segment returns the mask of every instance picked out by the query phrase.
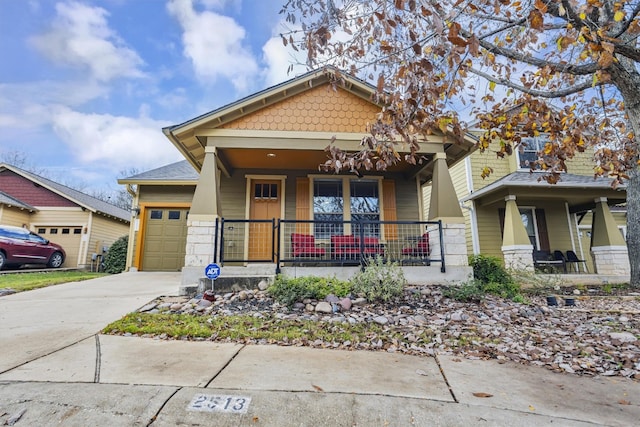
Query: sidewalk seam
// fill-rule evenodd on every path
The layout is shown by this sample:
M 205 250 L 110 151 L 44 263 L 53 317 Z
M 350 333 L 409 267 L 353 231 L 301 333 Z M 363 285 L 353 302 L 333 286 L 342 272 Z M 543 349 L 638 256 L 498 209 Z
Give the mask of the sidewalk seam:
M 239 353 L 240 351 L 246 347 L 246 344 L 243 344 L 233 355 L 218 372 L 216 372 L 210 380 L 205 384 L 204 388 L 207 388 L 226 368 L 235 358 Z
M 94 383 L 99 383 L 100 381 L 101 359 L 101 349 L 99 337 L 99 334 L 95 334 L 96 350 L 95 372 L 94 373 Z
M 457 398 L 448 380 L 440 362 L 438 358 L 438 357 L 437 353 L 434 353 L 434 361 L 435 359 L 437 365 L 444 380 L 455 403 L 460 403 Z
M 7 369 L 3 371 L 0 371 L 0 374 L 3 374 L 23 366 L 40 359 L 42 359 L 51 355 L 58 352 L 73 346 L 91 337 L 93 334 L 77 340 L 67 345 L 61 347 L 42 355 L 35 357 L 34 358 L 18 364 Z
M 167 404 L 183 387 L 178 387 L 162 404 L 155 414 L 154 414 L 146 425 L 146 427 L 150 427 L 157 419 L 161 412 Z

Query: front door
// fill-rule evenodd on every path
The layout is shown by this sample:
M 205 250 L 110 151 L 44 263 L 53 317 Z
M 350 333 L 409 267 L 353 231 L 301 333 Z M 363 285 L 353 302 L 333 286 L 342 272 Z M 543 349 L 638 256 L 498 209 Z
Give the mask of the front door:
M 277 180 L 253 180 L 251 186 L 250 215 L 250 220 L 266 220 L 279 219 L 281 212 L 281 181 Z M 253 223 L 249 224 L 248 245 L 249 260 L 255 260 L 274 261 L 273 244 L 273 226 L 270 221 L 269 223 Z

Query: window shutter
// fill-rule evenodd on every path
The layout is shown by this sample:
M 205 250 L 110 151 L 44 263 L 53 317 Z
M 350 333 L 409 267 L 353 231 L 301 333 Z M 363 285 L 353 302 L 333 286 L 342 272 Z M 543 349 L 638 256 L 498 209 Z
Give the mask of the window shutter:
M 306 177 L 298 177 L 296 180 L 296 220 L 308 220 L 312 219 L 310 209 L 310 197 L 309 190 L 310 180 Z M 301 223 L 302 224 L 296 224 L 296 232 L 305 234 L 309 233 L 310 225 Z
M 383 213 L 384 221 L 397 221 L 397 219 L 395 185 L 395 181 L 391 180 L 382 180 L 383 206 Z M 384 236 L 385 240 L 398 240 L 398 226 L 395 224 L 384 224 Z
M 545 213 L 543 209 L 535 209 L 535 213 L 538 232 L 538 237 L 540 245 L 539 250 L 544 251 L 550 251 L 550 246 L 548 233 L 547 228 Z

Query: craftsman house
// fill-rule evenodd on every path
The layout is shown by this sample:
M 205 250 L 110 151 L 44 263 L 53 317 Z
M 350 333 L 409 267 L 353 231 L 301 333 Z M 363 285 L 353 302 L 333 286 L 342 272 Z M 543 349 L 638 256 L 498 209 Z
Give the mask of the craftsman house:
M 575 158 L 567 162 L 568 170 L 557 184 L 551 185 L 540 179 L 542 172 L 531 172 L 529 163 L 537 158 L 537 153 L 544 145 L 544 137 L 525 139 L 527 146 L 523 146 L 513 155 L 500 160 L 491 150 L 482 153 L 477 151 L 450 169 L 455 188 L 462 205 L 466 228 L 466 238 L 469 253 L 496 256 L 503 259 L 507 266 L 560 273 L 596 273 L 603 278 L 611 276 L 613 280 L 625 280 L 630 270 L 625 238 L 626 234 L 626 192 L 624 184 L 613 189 L 611 179 L 594 179 L 592 153 L 578 153 Z M 481 179 L 481 171 L 489 165 L 494 171 L 487 179 Z M 432 193 L 428 186 L 424 188 L 427 206 Z
M 348 151 L 357 151 L 368 124 L 374 121 L 381 107 L 372 102 L 373 87 L 351 76 L 345 76 L 334 85 L 331 78 L 334 71 L 330 68 L 308 73 L 177 125 L 164 128 L 163 132 L 185 157 L 184 161 L 120 180 L 135 194 L 133 207 L 136 217 L 131 226 L 128 265 L 132 270 L 181 270 L 183 285 L 203 279 L 205 266 L 212 262 L 220 263 L 224 274 L 232 269 L 257 267 L 287 274 L 341 274 L 364 265 L 371 257 L 380 256 L 403 263 L 408 275 L 422 281 L 441 282 L 468 278 L 467 251 L 464 239 L 464 217 L 448 169 L 459 162 L 475 147 L 475 139 L 469 135 L 459 144 L 448 134 L 431 135 L 420 146 L 423 162 L 413 165 L 403 162 L 386 170 L 336 174 L 319 170 L 318 166 L 328 160 L 325 150 L 334 136 L 336 146 Z M 429 208 L 425 213 L 422 201 L 423 187 L 428 183 L 433 192 Z
M 97 268 L 100 259 L 114 241 L 128 233 L 131 216 L 130 212 L 43 177 L 8 164 L 0 164 L 0 224 L 24 227 L 63 247 L 66 253 L 66 258 L 62 267 L 75 268 Z

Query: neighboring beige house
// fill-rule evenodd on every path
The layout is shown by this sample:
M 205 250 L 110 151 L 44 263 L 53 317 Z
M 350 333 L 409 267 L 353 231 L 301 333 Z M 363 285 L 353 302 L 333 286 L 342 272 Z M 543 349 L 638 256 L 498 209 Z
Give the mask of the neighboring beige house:
M 45 178 L 11 165 L 0 163 L 0 224 L 24 227 L 62 246 L 67 254 L 63 267 L 92 268 L 114 241 L 128 233 L 131 214 L 130 212 Z
M 537 150 L 543 147 L 544 139 L 528 139 L 529 146 L 501 160 L 491 149 L 483 153 L 477 151 L 451 169 L 455 190 L 463 208 L 466 227 L 466 237 L 469 253 L 495 256 L 503 259 L 508 266 L 532 268 L 532 251 L 573 251 L 581 260 L 585 260 L 587 272 L 608 276 L 624 277 L 629 275 L 629 264 L 625 240 L 626 230 L 626 193 L 624 185 L 612 188 L 610 179 L 594 179 L 592 153 L 580 153 L 568 163 L 568 173 L 563 174 L 559 183 L 552 185 L 540 180 L 541 172 L 530 172 L 529 162 L 537 158 Z M 481 178 L 482 168 L 489 166 L 494 172 L 486 179 Z M 429 204 L 431 192 L 428 186 L 425 190 L 425 202 Z M 572 272 L 577 265 L 584 272 L 584 262 L 570 265 Z
M 362 175 L 346 172 L 339 174 L 320 172 L 318 166 L 327 160 L 326 148 L 334 136 L 336 146 L 349 152 L 360 151 L 360 142 L 381 108 L 370 100 L 376 89 L 350 75 L 334 87 L 331 83 L 332 68 L 308 73 L 162 131 L 184 156 L 186 161 L 120 180 L 134 195 L 134 209 L 138 214 L 131 227 L 128 267 L 139 270 L 181 270 L 183 285 L 203 279 L 205 266 L 214 261 L 223 265 L 223 271 L 229 272 L 231 267 L 260 267 L 289 274 L 331 274 L 346 265 L 366 262 L 366 257 L 382 254 L 421 271 L 414 273 L 422 279 L 441 283 L 458 268 L 468 278 L 467 252 L 464 240 L 464 219 L 448 170 L 471 151 L 477 141 L 469 134 L 462 143 L 455 143 L 449 134 L 432 135 L 421 144 L 422 163 L 415 165 L 402 162 L 384 171 L 362 171 Z M 427 216 L 422 205 L 422 188 L 427 183 L 437 190 Z M 430 255 L 422 252 L 426 239 L 430 239 Z

